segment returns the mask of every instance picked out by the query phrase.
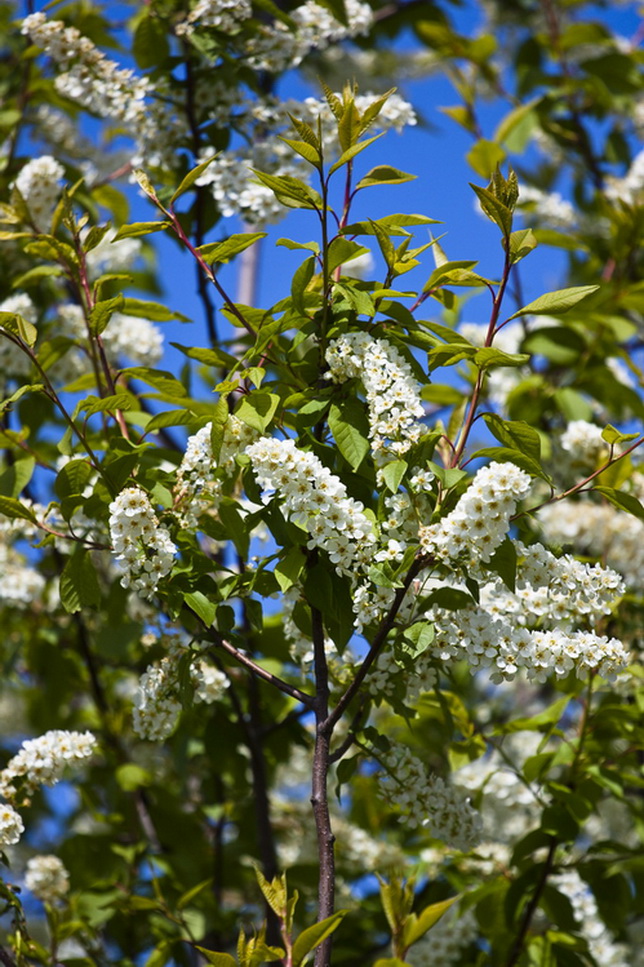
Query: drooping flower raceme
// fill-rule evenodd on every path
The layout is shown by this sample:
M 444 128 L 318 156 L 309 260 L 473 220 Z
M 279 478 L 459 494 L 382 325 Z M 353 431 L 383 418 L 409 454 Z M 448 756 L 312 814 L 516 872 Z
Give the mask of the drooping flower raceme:
M 91 757 L 96 747 L 96 738 L 89 732 L 82 733 L 64 730 L 50 730 L 39 737 L 24 741 L 20 750 L 0 773 L 0 794 L 7 798 L 12 798 L 18 793 L 13 781 L 21 779 L 21 791 L 28 795 L 40 785 L 53 786 L 60 780 L 69 766 L 75 766 Z
M 404 454 L 420 437 L 424 426 L 419 422 L 425 414 L 420 399 L 420 387 L 412 372 L 410 365 L 396 347 L 384 339 L 375 339 L 366 332 L 350 332 L 331 342 L 325 355 L 330 368 L 330 375 L 334 382 L 340 383 L 352 378 L 359 378 L 364 386 L 369 412 L 370 436 L 374 453 L 394 457 Z
M 480 840 L 482 824 L 480 816 L 463 793 L 437 775 L 430 775 L 424 762 L 412 753 L 408 747 L 396 743 L 383 759 L 387 772 L 382 783 L 383 792 L 388 801 L 402 812 L 401 820 L 413 828 L 426 828 L 431 836 L 444 842 L 446 846 L 463 851 L 473 849 Z
M 527 494 L 531 483 L 529 475 L 513 464 L 493 462 L 477 472 L 472 483 L 451 513 L 436 524 L 421 528 L 420 535 L 422 549 L 448 563 L 465 555 L 469 555 L 469 563 L 475 567 L 478 561 L 488 562 L 508 533 L 511 517 L 515 512 L 518 501 Z
M 223 493 L 222 486 L 223 478 L 231 475 L 235 469 L 235 456 L 240 453 L 258 437 L 258 431 L 250 427 L 235 416 L 230 414 L 225 424 L 218 458 L 215 460 L 212 447 L 212 423 L 207 424 L 188 439 L 185 453 L 177 472 L 177 484 L 175 490 L 179 503 L 179 508 L 184 525 L 195 528 L 200 514 L 209 508 L 215 508 Z
M 69 890 L 69 873 L 60 859 L 54 855 L 37 855 L 28 860 L 24 883 L 34 896 L 44 902 L 51 903 L 63 898 Z
M 326 551 L 339 573 L 355 576 L 356 569 L 370 564 L 375 542 L 372 532 L 372 523 L 360 502 L 348 496 L 345 485 L 326 468 L 314 454 L 298 449 L 292 440 L 279 440 L 266 437 L 247 447 L 246 452 L 250 458 L 266 503 L 274 493 L 283 498 L 283 509 L 288 519 L 305 527 L 309 535 L 308 547 Z
M 124 489 L 109 506 L 110 514 L 109 523 L 114 555 L 121 562 L 124 572 L 121 582 L 122 586 L 132 588 L 144 597 L 152 597 L 160 580 L 169 574 L 172 568 L 176 549 L 166 529 L 160 526 L 149 499 L 143 490 L 136 486 Z
M 26 203 L 35 226 L 42 231 L 47 230 L 61 190 L 60 181 L 64 174 L 64 168 L 50 155 L 45 155 L 28 161 L 18 174 L 14 184 L 19 191 Z

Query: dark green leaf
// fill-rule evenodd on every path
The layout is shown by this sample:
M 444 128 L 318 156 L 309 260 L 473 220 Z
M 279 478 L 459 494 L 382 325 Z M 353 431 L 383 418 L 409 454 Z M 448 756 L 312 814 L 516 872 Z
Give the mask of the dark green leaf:
M 329 426 L 336 442 L 338 448 L 353 470 L 357 470 L 370 449 L 368 437 L 369 425 L 363 405 L 357 400 L 353 398 L 347 398 L 331 405 L 328 418 Z

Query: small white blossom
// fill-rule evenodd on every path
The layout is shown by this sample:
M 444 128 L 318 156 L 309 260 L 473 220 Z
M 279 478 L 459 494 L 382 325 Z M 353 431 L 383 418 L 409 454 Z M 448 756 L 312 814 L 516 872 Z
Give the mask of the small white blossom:
M 25 878 L 25 885 L 37 898 L 46 903 L 52 903 L 63 898 L 69 890 L 69 873 L 60 859 L 54 855 L 38 855 L 28 860 Z
M 60 780 L 69 766 L 75 766 L 92 756 L 96 746 L 96 739 L 90 732 L 81 733 L 62 730 L 50 730 L 39 737 L 25 741 L 16 756 L 12 758 L 0 774 L 0 793 L 6 797 L 14 796 L 16 792 L 13 782 L 17 779 L 23 779 L 22 788 L 26 795 L 41 785 L 53 786 Z
M 10 804 L 4 803 L 0 805 L 0 848 L 18 843 L 25 827 L 20 815 Z
M 42 231 L 46 231 L 48 227 L 61 190 L 60 182 L 64 174 L 64 169 L 53 157 L 46 155 L 31 160 L 21 169 L 14 183 L 25 201 L 35 226 Z

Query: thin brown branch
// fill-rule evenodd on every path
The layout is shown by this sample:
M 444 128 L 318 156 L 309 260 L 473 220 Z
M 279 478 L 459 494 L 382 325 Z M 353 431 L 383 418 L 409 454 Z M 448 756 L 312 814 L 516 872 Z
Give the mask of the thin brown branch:
M 314 700 L 312 696 L 287 682 L 263 668 L 248 656 L 211 629 L 207 630 L 206 637 L 232 657 L 236 661 L 270 684 L 309 708 L 313 708 Z

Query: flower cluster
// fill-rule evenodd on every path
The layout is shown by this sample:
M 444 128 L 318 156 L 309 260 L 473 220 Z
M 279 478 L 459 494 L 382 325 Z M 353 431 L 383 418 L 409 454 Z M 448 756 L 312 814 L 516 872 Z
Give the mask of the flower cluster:
M 625 945 L 615 944 L 600 915 L 596 900 L 590 888 L 580 877 L 576 870 L 570 869 L 557 874 L 548 881 L 553 886 L 570 901 L 574 918 L 581 933 L 587 940 L 589 952 L 596 963 L 600 963 L 606 967 L 627 967 L 631 962 L 628 958 L 628 951 Z
M 169 736 L 176 726 L 181 709 L 181 704 L 177 699 L 178 687 L 175 661 L 173 657 L 166 657 L 148 667 L 139 680 L 138 687 L 133 709 L 133 727 L 136 734 L 145 739 L 160 742 Z
M 56 77 L 55 86 L 59 93 L 81 104 L 91 112 L 101 117 L 111 117 L 133 125 L 140 124 L 144 116 L 145 106 L 144 101 L 151 89 L 150 81 L 137 75 L 130 69 L 120 68 L 115 62 L 110 60 L 74 27 L 68 27 L 61 21 L 48 21 L 44 13 L 32 13 L 23 20 L 22 33 L 28 35 L 30 40 L 50 56 L 64 71 Z
M 125 358 L 137 364 L 154 367 L 162 358 L 163 350 L 163 336 L 161 330 L 149 320 L 120 313 L 114 313 L 101 337 L 109 362 L 116 366 Z M 85 345 L 89 337 L 82 308 L 74 304 L 63 304 L 56 309 L 61 333 Z M 74 352 L 74 361 L 65 358 L 65 370 L 72 374 L 76 371 L 82 371 L 84 365 L 78 354 Z M 104 261 L 102 253 L 94 264 L 97 268 Z M 108 271 L 117 271 L 115 267 Z M 117 253 L 116 260 L 121 257 Z
M 283 498 L 283 509 L 288 519 L 303 526 L 309 534 L 308 548 L 318 548 L 326 552 L 339 573 L 354 576 L 356 568 L 368 566 L 371 560 L 375 542 L 372 532 L 372 522 L 366 515 L 362 504 L 348 496 L 344 484 L 326 468 L 314 454 L 298 449 L 291 439 L 281 441 L 266 437 L 246 448 L 260 485 L 264 491 L 263 500 L 268 503 L 274 493 Z
M 561 502 L 544 507 L 539 513 L 538 517 L 545 539 L 552 542 L 571 543 L 578 553 L 600 557 L 624 577 L 629 587 L 640 587 L 644 581 L 644 523 L 608 504 L 597 504 L 587 500 Z
M 570 422 L 560 439 L 560 446 L 570 454 L 572 463 L 583 466 L 594 466 L 599 456 L 608 451 L 608 443 L 603 439 L 601 428 L 584 420 L 575 420 Z
M 69 873 L 60 859 L 54 855 L 37 855 L 28 860 L 24 883 L 34 896 L 46 903 L 52 903 L 63 898 L 69 890 Z
M 433 650 L 444 661 L 465 660 L 474 669 L 490 669 L 492 681 L 512 680 L 521 669 L 531 681 L 544 682 L 552 673 L 562 678 L 574 669 L 579 678 L 594 670 L 608 680 L 628 664 L 628 656 L 621 642 L 588 632 L 554 630 L 546 631 L 528 630 L 517 621 L 516 615 L 495 616 L 482 608 L 474 605 L 454 612 L 437 609 L 426 616 L 435 621 L 436 635 Z
M 168 652 L 162 659 L 150 665 L 139 679 L 133 710 L 133 730 L 142 738 L 157 742 L 163 741 L 172 733 L 177 724 L 182 707 L 178 698 L 181 688 L 181 659 L 189 653 L 179 636 L 166 634 L 159 639 Z M 194 696 L 197 701 L 210 704 L 221 699 L 230 683 L 226 675 L 200 657 L 190 661 L 189 668 L 190 679 L 195 689 Z M 152 642 L 156 641 L 156 637 L 151 635 Z
M 177 34 L 182 35 L 190 34 L 194 29 L 195 24 L 205 27 L 215 28 L 225 34 L 230 35 L 238 30 L 241 22 L 252 18 L 252 6 L 249 0 L 200 0 L 190 12 L 186 20 L 180 23 L 177 28 Z
M 251 67 L 276 73 L 298 66 L 311 50 L 321 50 L 343 39 L 364 34 L 369 30 L 373 21 L 373 12 L 368 4 L 353 0 L 346 0 L 347 27 L 342 24 L 324 7 L 312 0 L 306 2 L 290 12 L 290 17 L 295 23 L 295 30 L 280 21 L 262 27 L 258 36 L 251 38 L 246 47 L 248 63 Z
M 147 495 L 138 486 L 124 489 L 109 506 L 110 514 L 109 522 L 113 551 L 117 560 L 122 562 L 124 573 L 121 581 L 122 587 L 129 587 L 147 598 L 153 596 L 160 580 L 170 573 L 177 550 L 165 528 L 160 526 Z
M 18 812 L 9 804 L 3 803 L 0 806 L 0 848 L 18 843 L 25 828 L 22 818 Z
M 34 225 L 41 231 L 47 230 L 60 193 L 60 181 L 64 174 L 64 169 L 53 157 L 46 155 L 31 160 L 21 169 L 14 183 L 28 207 Z
M 235 457 L 254 441 L 258 435 L 258 431 L 253 429 L 233 415 L 229 415 L 224 427 L 218 459 L 214 458 L 211 439 L 212 433 L 212 423 L 207 424 L 188 439 L 185 453 L 177 472 L 177 484 L 175 488 L 184 525 L 195 529 L 200 514 L 209 508 L 216 506 L 223 493 L 222 486 L 224 479 L 232 475 L 236 467 Z
M 89 732 L 82 733 L 63 730 L 51 730 L 37 738 L 26 740 L 19 751 L 0 773 L 0 794 L 9 800 L 18 794 L 13 782 L 20 778 L 22 792 L 27 796 L 41 784 L 51 786 L 56 784 L 63 776 L 67 768 L 88 759 L 94 752 L 96 745 L 96 738 Z
M 511 517 L 515 512 L 518 501 L 527 494 L 531 483 L 529 475 L 511 463 L 492 463 L 477 472 L 471 485 L 450 514 L 437 523 L 420 529 L 420 537 L 423 550 L 447 562 L 453 562 L 464 556 L 472 567 L 480 561 L 488 562 L 507 534 Z
M 422 939 L 411 946 L 405 960 L 412 967 L 444 967 L 461 962 L 463 952 L 476 940 L 479 931 L 475 914 L 472 909 L 460 914 L 457 906 L 452 906 Z
M 465 852 L 474 848 L 480 840 L 481 818 L 465 796 L 438 776 L 429 774 L 426 765 L 405 746 L 395 744 L 383 760 L 387 771 L 382 786 L 386 799 L 402 813 L 401 819 L 412 828 L 425 828 L 431 837 L 442 841 L 450 848 Z
M 420 385 L 413 376 L 410 365 L 397 348 L 384 339 L 376 339 L 365 332 L 352 332 L 344 335 L 330 343 L 326 353 L 326 359 L 330 368 L 330 376 L 336 384 L 352 378 L 359 378 L 364 386 L 369 412 L 370 436 L 374 452 L 383 456 L 401 456 L 419 439 L 423 428 L 419 421 L 425 414 L 419 398 Z

